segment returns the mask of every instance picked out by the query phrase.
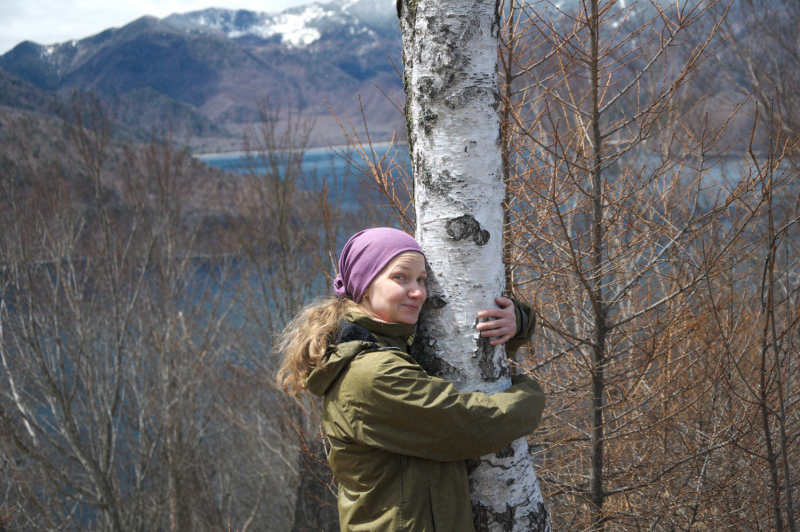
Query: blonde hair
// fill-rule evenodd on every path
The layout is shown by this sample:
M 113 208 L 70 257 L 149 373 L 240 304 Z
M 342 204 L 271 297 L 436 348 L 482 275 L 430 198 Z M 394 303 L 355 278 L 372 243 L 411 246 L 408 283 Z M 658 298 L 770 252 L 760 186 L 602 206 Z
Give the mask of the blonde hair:
M 347 313 L 362 310 L 358 304 L 349 299 L 328 298 L 316 301 L 306 306 L 295 316 L 278 337 L 277 350 L 282 356 L 281 364 L 276 376 L 277 384 L 288 394 L 297 396 L 306 389 L 305 380 L 320 363 L 328 347 L 337 340 L 341 332 L 341 323 Z

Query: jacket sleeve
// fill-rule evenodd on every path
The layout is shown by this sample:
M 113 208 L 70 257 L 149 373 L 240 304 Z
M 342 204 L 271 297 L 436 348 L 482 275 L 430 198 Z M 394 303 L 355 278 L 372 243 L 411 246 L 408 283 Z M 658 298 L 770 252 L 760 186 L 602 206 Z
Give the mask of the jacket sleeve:
M 511 359 L 518 349 L 527 343 L 534 333 L 536 322 L 536 316 L 532 306 L 529 304 L 512 298 L 514 304 L 518 328 L 518 333 L 505 344 L 506 354 Z
M 354 360 L 340 387 L 340 400 L 346 405 L 342 412 L 349 420 L 351 437 L 358 442 L 395 453 L 409 455 L 437 461 L 453 461 L 476 457 L 499 451 L 513 441 L 530 433 L 538 426 L 545 403 L 543 391 L 537 382 L 528 377 L 515 376 L 512 386 L 505 391 L 490 396 L 482 393 L 461 393 L 449 382 L 429 375 L 418 365 L 391 351 L 365 353 Z

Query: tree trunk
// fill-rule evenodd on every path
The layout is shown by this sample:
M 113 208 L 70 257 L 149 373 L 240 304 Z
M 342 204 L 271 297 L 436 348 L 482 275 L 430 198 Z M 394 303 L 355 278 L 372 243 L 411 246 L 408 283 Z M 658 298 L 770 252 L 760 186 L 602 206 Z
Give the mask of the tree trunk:
M 414 177 L 414 194 L 416 213 L 416 237 L 426 253 L 431 269 L 428 298 L 421 317 L 415 355 L 427 370 L 454 383 L 462 392 L 481 391 L 489 394 L 502 391 L 511 385 L 503 348 L 494 348 L 475 330 L 477 311 L 494 306 L 494 298 L 504 292 L 505 276 L 503 261 L 503 205 L 505 194 L 502 163 L 497 70 L 499 27 L 498 4 L 493 0 L 400 0 L 398 4 L 402 33 L 407 126 Z M 547 531 L 551 528 L 525 439 L 520 439 L 504 450 L 474 462 L 470 477 L 476 531 Z
M 599 48 L 600 44 L 599 35 L 600 28 L 598 0 L 591 0 L 590 9 L 591 54 L 589 63 L 592 101 L 593 162 L 592 177 L 592 248 L 591 299 L 593 314 L 591 393 L 592 411 L 590 441 L 591 452 L 590 459 L 589 498 L 592 532 L 604 532 L 603 507 L 605 499 L 604 478 L 604 400 L 605 392 L 606 338 L 607 328 L 603 286 L 604 213 L 603 205 L 602 142 L 600 123 L 600 97 L 599 83 L 600 69 Z

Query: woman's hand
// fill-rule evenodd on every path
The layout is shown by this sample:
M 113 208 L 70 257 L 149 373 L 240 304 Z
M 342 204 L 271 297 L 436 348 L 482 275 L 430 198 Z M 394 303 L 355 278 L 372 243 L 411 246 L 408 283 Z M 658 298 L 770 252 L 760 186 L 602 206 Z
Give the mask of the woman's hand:
M 503 297 L 498 297 L 494 299 L 500 307 L 491 309 L 482 310 L 478 312 L 478 319 L 496 318 L 481 322 L 476 325 L 482 337 L 494 337 L 490 342 L 491 345 L 499 345 L 505 343 L 517 334 L 517 325 L 515 309 L 513 303 L 510 299 Z

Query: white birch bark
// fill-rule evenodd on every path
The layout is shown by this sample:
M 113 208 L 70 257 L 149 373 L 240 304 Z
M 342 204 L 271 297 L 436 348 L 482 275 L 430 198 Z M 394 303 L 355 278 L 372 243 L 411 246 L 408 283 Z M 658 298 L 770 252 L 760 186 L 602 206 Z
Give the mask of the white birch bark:
M 416 217 L 416 237 L 426 253 L 431 269 L 428 297 L 419 325 L 415 354 L 426 369 L 454 383 L 460 391 L 500 392 L 511 385 L 503 347 L 493 348 L 475 329 L 477 311 L 495 306 L 494 298 L 502 294 L 505 280 L 503 262 L 503 202 L 506 195 L 502 169 L 497 66 L 499 27 L 498 3 L 494 0 L 398 0 L 398 13 L 403 34 L 404 72 L 408 134 L 413 168 Z M 550 524 L 524 437 L 496 454 L 475 460 L 469 477 L 476 531 L 550 531 Z

